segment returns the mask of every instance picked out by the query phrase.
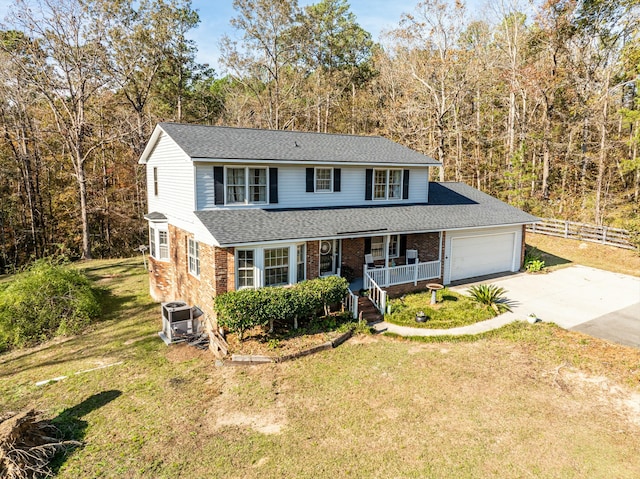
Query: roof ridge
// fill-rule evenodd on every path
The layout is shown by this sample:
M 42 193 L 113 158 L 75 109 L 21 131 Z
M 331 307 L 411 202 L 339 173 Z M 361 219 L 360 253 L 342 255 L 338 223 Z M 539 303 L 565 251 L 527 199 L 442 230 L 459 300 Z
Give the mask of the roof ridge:
M 262 128 L 250 127 L 236 127 L 228 125 L 208 125 L 191 123 L 169 122 L 159 122 L 158 125 L 162 127 L 164 125 L 171 125 L 189 127 L 209 128 L 252 131 L 268 132 L 281 133 L 292 133 L 328 136 L 340 136 L 352 138 L 380 138 L 389 141 L 393 141 L 381 135 L 350 134 L 346 133 L 323 132 L 299 130 L 283 130 Z

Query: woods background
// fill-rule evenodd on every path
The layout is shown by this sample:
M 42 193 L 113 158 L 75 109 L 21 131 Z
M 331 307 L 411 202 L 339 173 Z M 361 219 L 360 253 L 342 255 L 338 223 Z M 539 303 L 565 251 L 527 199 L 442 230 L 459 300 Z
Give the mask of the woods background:
M 359 26 L 346 0 L 324 0 L 300 9 L 295 0 L 235 0 L 234 37 L 212 35 L 211 41 L 221 43 L 225 77 L 196 61 L 197 46 L 185 37 L 200 21 L 188 0 L 16 0 L 0 31 L 0 272 L 11 271 L 37 257 L 59 253 L 75 258 L 131 256 L 146 239 L 144 171 L 136 162 L 158 120 L 247 127 L 381 135 L 440 160 L 445 165 L 436 179 L 463 181 L 536 215 L 639 229 L 640 160 L 638 156 L 640 111 L 637 93 L 640 71 L 639 0 L 552 0 L 532 6 L 496 0 L 485 13 L 491 22 L 469 18 L 463 2 L 422 1 L 377 43 Z

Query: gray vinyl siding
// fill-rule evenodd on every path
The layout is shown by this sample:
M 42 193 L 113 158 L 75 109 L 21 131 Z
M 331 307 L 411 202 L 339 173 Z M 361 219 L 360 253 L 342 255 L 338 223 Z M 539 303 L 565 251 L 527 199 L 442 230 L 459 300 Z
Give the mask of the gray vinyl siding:
M 410 169 L 409 192 L 409 198 L 405 200 L 381 201 L 365 200 L 365 167 L 347 167 L 341 166 L 341 192 L 315 193 L 306 192 L 306 166 L 290 166 L 276 165 L 278 169 L 278 181 L 279 203 L 270 207 L 277 208 L 296 208 L 377 205 L 427 202 L 428 196 L 428 167 Z M 197 210 L 204 210 L 215 209 L 213 171 L 214 166 L 223 166 L 225 163 L 196 163 L 196 200 Z M 261 205 L 262 209 L 270 205 Z
M 183 218 L 189 218 L 195 209 L 193 184 L 194 178 L 194 169 L 191 159 L 166 135 L 162 135 L 158 140 L 153 152 L 147 164 L 148 212 L 161 212 L 168 217 Z M 158 172 L 158 195 L 154 195 L 154 167 Z

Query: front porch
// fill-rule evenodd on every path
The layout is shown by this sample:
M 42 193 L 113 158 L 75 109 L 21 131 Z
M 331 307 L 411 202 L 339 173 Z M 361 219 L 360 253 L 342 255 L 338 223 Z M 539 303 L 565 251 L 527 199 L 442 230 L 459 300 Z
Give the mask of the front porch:
M 431 280 L 436 280 L 441 278 L 441 260 L 436 261 L 422 262 L 397 266 L 379 267 L 372 267 L 364 266 L 362 282 L 362 289 L 369 291 L 369 299 L 380 313 L 385 314 L 387 300 L 390 290 L 399 294 L 401 291 L 396 288 L 404 285 L 413 286 L 413 288 L 402 288 L 405 289 L 417 289 L 419 282 L 423 282 Z

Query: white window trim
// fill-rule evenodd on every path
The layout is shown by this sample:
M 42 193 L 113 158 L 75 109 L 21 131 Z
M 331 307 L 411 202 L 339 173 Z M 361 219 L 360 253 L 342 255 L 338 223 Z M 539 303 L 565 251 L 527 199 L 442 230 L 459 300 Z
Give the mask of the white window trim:
M 371 250 L 373 254 L 373 239 L 377 237 L 383 237 L 382 244 L 382 256 L 374 256 L 374 260 L 385 260 L 385 255 L 387 248 L 387 241 L 392 237 L 396 237 L 397 245 L 396 254 L 389 253 L 389 259 L 395 258 L 393 259 L 400 257 L 400 233 L 395 235 L 391 235 L 377 236 L 372 237 Z
M 224 166 L 224 197 L 225 205 L 233 206 L 254 205 L 265 205 L 269 204 L 269 168 L 264 166 L 256 165 L 249 165 L 245 166 L 241 165 Z M 228 169 L 244 169 L 244 186 L 245 190 L 243 202 L 228 202 L 227 177 Z M 249 182 L 249 169 L 260 169 L 265 170 L 266 181 L 265 186 L 265 196 L 266 200 L 263 202 L 255 202 L 249 201 L 249 191 L 250 187 Z
M 294 271 L 295 278 L 295 282 L 301 282 L 307 279 L 307 252 L 306 243 L 299 243 L 295 245 L 296 258 L 295 259 L 295 273 Z M 302 246 L 303 250 L 302 262 L 303 268 L 303 278 L 299 280 L 297 269 L 299 264 L 297 256 L 298 248 Z
M 276 246 L 269 248 L 264 248 L 263 253 L 263 269 L 264 273 L 263 284 L 265 286 L 284 286 L 292 284 L 291 256 L 292 250 L 296 251 L 290 246 Z M 267 267 L 264 260 L 267 251 L 272 251 L 274 250 L 287 250 L 286 257 L 287 260 L 286 263 L 273 266 Z M 281 268 L 286 268 L 286 272 L 287 280 L 284 282 L 270 285 L 266 285 L 267 275 L 267 271 L 273 269 L 278 269 Z
M 381 168 L 377 169 L 374 168 L 372 178 L 372 201 L 395 201 L 402 200 L 403 187 L 404 175 L 402 169 L 394 168 L 385 169 Z M 376 182 L 376 171 L 386 171 L 385 192 L 385 198 L 376 198 L 375 192 Z M 399 197 L 389 198 L 390 186 L 390 180 L 392 171 L 400 171 Z
M 304 243 L 268 244 L 246 248 L 237 248 L 236 252 L 241 250 L 245 251 L 250 250 L 254 252 L 254 290 L 265 286 L 265 268 L 264 264 L 265 250 L 272 249 L 289 248 L 288 274 L 288 282 L 282 285 L 283 286 L 296 284 L 297 280 L 297 269 L 298 265 L 297 258 L 297 247 L 302 244 L 305 244 L 304 266 L 305 270 L 305 279 L 307 275 L 307 269 L 306 242 Z M 249 288 L 251 287 L 239 287 L 239 278 L 238 274 L 239 270 L 239 255 L 235 254 L 234 264 L 235 272 L 235 284 L 236 290 Z
M 255 289 L 259 281 L 258 269 L 257 264 L 257 257 L 258 255 L 256 249 L 250 248 L 243 248 L 235 250 L 235 284 L 236 290 L 247 289 Z M 251 268 L 253 272 L 253 286 L 240 286 L 239 279 L 240 281 L 239 273 L 240 269 L 239 262 L 239 251 L 251 251 L 253 254 L 253 267 Z
M 200 262 L 199 247 L 199 243 L 193 238 L 188 238 L 187 247 L 187 259 L 188 273 L 195 277 L 199 279 L 201 268 Z M 191 246 L 193 243 L 194 255 L 191 254 Z M 192 258 L 194 263 L 195 271 L 192 268 Z
M 326 167 L 315 167 L 314 170 L 314 192 L 319 193 L 330 193 L 334 192 L 334 168 Z M 317 175 L 318 170 L 330 170 L 330 175 L 329 179 L 330 181 L 330 185 L 329 189 L 325 189 L 319 190 L 317 187 L 318 176 Z
M 167 223 L 149 223 L 149 255 L 156 260 L 165 262 L 169 261 L 170 257 L 169 251 L 170 244 Z M 163 232 L 167 234 L 166 251 L 167 252 L 166 257 L 161 256 L 160 241 L 160 233 Z M 154 248 L 151 247 L 152 239 L 154 244 Z M 153 240 L 151 237 L 153 234 Z
M 153 186 L 154 196 L 158 196 L 159 194 L 159 190 L 158 171 L 158 167 L 153 167 Z

